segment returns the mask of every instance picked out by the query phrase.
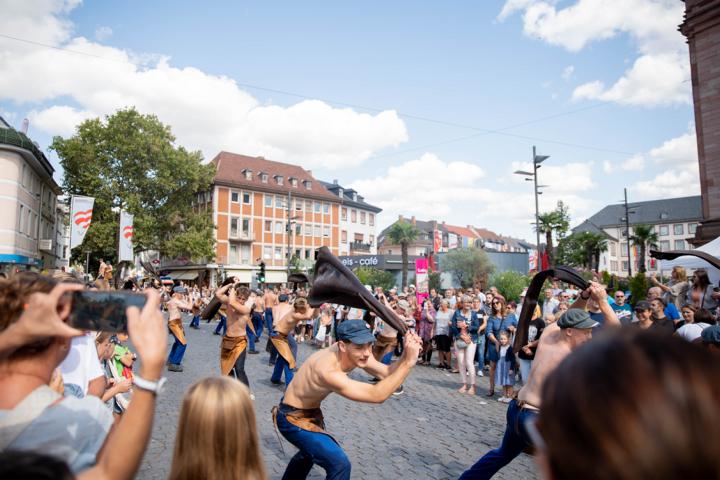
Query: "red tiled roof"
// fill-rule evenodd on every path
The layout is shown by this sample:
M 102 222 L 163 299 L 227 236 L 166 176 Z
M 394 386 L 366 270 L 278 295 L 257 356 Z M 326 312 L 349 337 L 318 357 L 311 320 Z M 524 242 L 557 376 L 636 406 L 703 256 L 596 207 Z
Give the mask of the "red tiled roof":
M 299 166 L 264 159 L 263 157 L 253 157 L 222 151 L 211 161 L 216 165 L 215 183 L 231 186 L 245 187 L 261 191 L 286 194 L 290 192 L 298 196 L 315 198 L 337 203 L 340 203 L 340 199 L 329 191 L 316 179 L 310 173 Z M 269 178 L 267 183 L 261 182 L 260 172 L 268 174 Z M 253 172 L 251 180 L 246 179 L 244 172 L 247 168 Z M 293 187 L 288 180 L 292 177 L 298 179 L 297 187 Z M 278 185 L 274 177 L 278 175 L 283 177 L 283 185 Z M 307 180 L 311 181 L 311 189 L 307 189 L 303 183 Z
M 467 228 L 445 224 L 445 228 L 448 232 L 453 233 L 462 237 L 469 238 L 479 238 L 477 234 L 476 234 L 471 230 Z
M 501 241 L 502 239 L 500 236 L 493 232 L 483 228 L 478 228 L 474 227 L 482 239 L 489 240 Z

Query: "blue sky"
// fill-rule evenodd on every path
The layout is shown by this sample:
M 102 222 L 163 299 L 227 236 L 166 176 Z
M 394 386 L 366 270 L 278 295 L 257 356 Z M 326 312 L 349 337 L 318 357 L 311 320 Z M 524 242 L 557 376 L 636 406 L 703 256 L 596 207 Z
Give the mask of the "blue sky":
M 401 214 L 489 228 L 497 232 L 532 239 L 533 200 L 531 186 L 511 173 L 530 160 L 532 145 L 551 157 L 540 171 L 541 183 L 550 185 L 541 197 L 541 210 L 550 210 L 559 199 L 569 204 L 576 224 L 605 204 L 620 200 L 624 186 L 635 200 L 699 193 L 686 44 L 676 29 L 682 18 L 682 2 L 671 0 L 525 0 L 462 2 L 238 2 L 142 1 L 0 0 L 0 70 L 11 73 L 0 76 L 0 114 L 16 126 L 26 117 L 30 119 L 30 135 L 45 149 L 53 135 L 70 135 L 78 122 L 131 104 L 171 125 L 183 146 L 202 150 L 208 160 L 222 149 L 304 165 L 319 178 L 353 186 L 372 203 L 384 208 L 380 228 Z M 533 121 L 498 134 L 485 132 Z

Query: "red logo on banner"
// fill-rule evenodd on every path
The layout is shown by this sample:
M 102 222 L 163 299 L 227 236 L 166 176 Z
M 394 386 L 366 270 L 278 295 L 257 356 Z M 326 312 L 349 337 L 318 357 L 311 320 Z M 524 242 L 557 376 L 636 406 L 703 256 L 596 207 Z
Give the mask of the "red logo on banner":
M 123 228 L 123 236 L 124 238 L 129 239 L 133 237 L 134 233 L 134 231 L 133 226 L 127 226 Z
M 87 229 L 91 223 L 92 215 L 92 209 L 90 209 L 85 211 L 81 211 L 74 214 L 74 218 L 73 220 L 75 224 L 77 224 L 80 228 Z

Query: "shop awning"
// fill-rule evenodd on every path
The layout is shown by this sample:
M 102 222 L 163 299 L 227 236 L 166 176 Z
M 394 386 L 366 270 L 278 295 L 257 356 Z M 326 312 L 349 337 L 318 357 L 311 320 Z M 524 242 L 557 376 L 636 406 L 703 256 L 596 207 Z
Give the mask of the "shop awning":
M 188 281 L 195 280 L 198 276 L 199 271 L 193 270 L 189 271 L 176 271 L 170 272 L 170 276 L 175 280 L 184 280 Z

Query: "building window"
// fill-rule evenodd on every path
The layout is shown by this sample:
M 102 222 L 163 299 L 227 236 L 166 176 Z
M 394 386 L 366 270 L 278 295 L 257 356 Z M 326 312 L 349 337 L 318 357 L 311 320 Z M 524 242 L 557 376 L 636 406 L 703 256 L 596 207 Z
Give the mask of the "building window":
M 342 209 L 341 207 L 341 220 L 343 221 L 347 221 L 347 208 L 343 207 Z
M 231 202 L 236 203 L 240 202 L 239 201 L 239 193 L 235 191 L 232 191 L 231 194 Z
M 614 242 L 610 242 L 609 245 L 610 255 L 615 257 L 616 255 L 617 257 L 617 244 Z
M 230 252 L 228 263 L 233 264 L 237 264 L 238 262 L 238 250 L 236 245 L 231 245 L 229 250 Z
M 374 243 L 374 235 L 369 235 L 369 241 L 370 245 L 373 245 Z
M 354 209 L 352 209 L 351 212 L 351 221 L 352 223 L 356 223 L 357 221 L 357 211 Z
M 291 186 L 297 188 L 298 184 L 298 180 L 296 178 L 292 177 L 289 178 Z
M 265 207 L 272 207 L 273 203 L 273 196 L 271 195 L 267 195 L 267 193 L 264 197 L 264 203 Z
M 669 234 L 669 226 L 667 225 L 660 225 L 659 228 L 659 236 L 668 236 Z
M 268 183 L 268 174 L 263 173 L 260 176 L 262 184 L 263 183 Z
M 275 196 L 275 207 L 278 208 L 282 208 L 283 204 L 283 197 L 279 196 Z
M 374 226 L 375 216 L 373 213 L 370 213 L 369 216 L 369 224 L 370 226 Z
M 628 267 L 629 265 L 628 261 L 622 261 L 622 271 L 628 271 Z
M 302 235 L 302 224 L 299 224 L 299 223 L 295 225 L 295 234 L 298 236 Z
M 673 228 L 674 235 L 683 235 L 684 233 L 684 225 L 682 224 L 675 224 L 674 223 Z
M 354 242 L 357 243 L 363 243 L 364 241 L 364 234 L 360 233 L 355 233 L 354 236 Z
M 669 251 L 670 249 L 670 241 L 668 240 L 662 240 L 664 241 L 660 241 L 659 244 L 660 251 Z
M 628 246 L 627 242 L 621 242 L 620 245 L 620 256 L 624 258 L 626 258 L 628 257 L 628 253 L 627 246 Z
M 304 183 L 305 187 L 307 190 L 311 190 L 312 188 L 312 182 L 308 180 L 307 179 Z
M 277 185 L 283 185 L 284 181 L 283 177 L 279 175 L 276 175 L 275 177 Z
M 265 221 L 264 222 L 264 232 L 267 232 L 272 233 L 272 221 L 268 220 L 267 220 Z
M 366 222 L 366 212 L 362 211 L 360 213 L 360 223 L 364 225 Z
M 241 263 L 245 264 L 249 264 L 250 262 L 250 255 L 251 251 L 250 249 L 250 245 L 244 244 L 241 247 L 240 251 L 241 255 Z
M 312 226 L 309 224 L 305 224 L 305 236 L 311 236 L 312 234 Z
M 246 204 L 250 204 L 251 202 L 251 197 L 250 193 L 246 192 L 244 192 L 243 195 L 243 203 Z
M 246 218 L 245 218 L 243 219 L 242 220 L 242 234 L 246 236 L 250 236 L 250 220 Z
M 313 211 L 316 213 L 320 213 L 321 211 L 321 207 L 320 202 L 315 201 L 314 203 L 313 201 Z
M 275 247 L 274 252 L 274 259 L 277 260 L 282 260 L 283 256 L 282 255 L 282 251 L 281 247 Z
M 303 205 L 303 200 L 299 199 L 295 199 L 295 210 L 300 211 L 302 211 Z
M 316 237 L 320 237 L 321 233 L 321 229 L 320 225 L 314 225 L 313 232 L 314 236 Z
M 323 226 L 323 237 L 330 237 L 330 226 Z
M 310 249 L 305 249 L 305 259 L 311 259 L 312 257 L 312 250 Z
M 685 241 L 681 239 L 679 240 L 675 240 L 674 243 L 674 250 L 685 250 Z
M 264 246 L 266 247 L 263 247 L 263 258 L 269 260 L 272 258 L 272 247 L 268 246 Z
M 276 221 L 275 224 L 275 234 L 282 234 L 284 229 L 283 226 L 283 222 L 279 221 Z
M 233 217 L 231 218 L 230 227 L 230 238 L 234 238 L 238 237 L 239 232 L 238 231 L 238 219 L 237 217 Z
M 347 231 L 343 230 L 342 232 L 341 230 L 341 243 L 346 244 L 347 242 Z
M 618 262 L 614 260 L 611 260 L 610 263 L 610 267 L 611 271 L 616 272 L 618 269 Z
M 322 207 L 323 209 L 323 213 L 325 214 L 329 214 L 330 208 L 329 204 L 327 203 L 323 203 Z
M 693 235 L 696 233 L 697 225 L 699 224 L 695 223 L 689 223 L 688 226 L 688 233 Z

